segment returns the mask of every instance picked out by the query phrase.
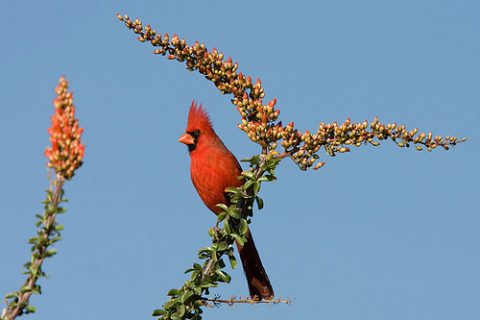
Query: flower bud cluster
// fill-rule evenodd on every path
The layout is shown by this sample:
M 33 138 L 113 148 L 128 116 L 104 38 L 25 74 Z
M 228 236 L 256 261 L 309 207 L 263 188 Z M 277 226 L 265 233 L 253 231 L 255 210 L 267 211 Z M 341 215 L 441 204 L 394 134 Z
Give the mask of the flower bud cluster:
M 49 159 L 48 167 L 54 168 L 55 172 L 68 180 L 72 178 L 76 169 L 81 166 L 85 148 L 81 141 L 81 136 L 84 129 L 79 127 L 78 119 L 75 118 L 75 107 L 73 104 L 73 93 L 68 91 L 68 83 L 64 77 L 61 77 L 55 91 L 57 95 L 53 102 L 55 108 L 54 113 L 51 118 L 51 125 L 48 131 L 50 137 L 51 147 L 46 148 L 45 155 Z
M 252 81 L 251 77 L 243 75 L 238 69 L 238 63 L 229 58 L 225 58 L 224 54 L 213 48 L 210 52 L 203 43 L 196 42 L 191 46 L 187 45 L 185 40 L 179 38 L 175 33 L 171 38 L 167 33 L 162 36 L 148 25 L 145 28 L 139 18 L 133 21 L 126 15 L 117 15 L 118 19 L 124 22 L 126 26 L 138 35 L 138 40 L 142 42 L 149 42 L 158 49 L 154 50 L 155 54 L 167 55 L 169 59 L 185 63 L 188 70 L 197 70 L 213 83 L 224 94 L 233 94 L 232 102 L 237 108 L 242 117 L 242 121 L 239 125 L 240 129 L 246 133 L 251 140 L 259 144 L 264 148 L 269 147 L 275 149 L 277 140 L 281 138 L 279 130 L 281 126 L 272 123 L 278 119 L 280 111 L 275 109 L 276 98 L 264 105 L 262 100 L 265 95 L 264 89 L 260 80 Z
M 317 169 L 323 166 L 325 162 L 317 162 L 319 150 L 323 147 L 329 156 L 334 156 L 338 153 L 350 152 L 349 145 L 358 147 L 364 144 L 380 145 L 378 140 L 392 139 L 399 147 L 409 147 L 410 143 L 414 143 L 417 150 L 422 150 L 422 144 L 429 151 L 440 146 L 447 150 L 451 146 L 464 141 L 450 136 L 443 138 L 439 136 L 433 137 L 432 134 L 418 133 L 417 129 L 408 131 L 405 126 L 398 126 L 394 124 L 381 124 L 376 117 L 370 124 L 366 121 L 359 123 L 352 123 L 348 118 L 341 126 L 335 122 L 329 124 L 321 123 L 316 133 L 311 133 L 307 130 L 303 133 L 294 128 L 293 122 L 283 127 L 281 122 L 277 122 L 280 111 L 275 109 L 276 98 L 264 104 L 262 99 L 266 96 L 260 80 L 252 81 L 251 77 L 243 75 L 238 69 L 238 64 L 230 58 L 225 59 L 224 54 L 213 48 L 210 52 L 204 45 L 197 42 L 190 46 L 176 35 L 170 37 L 167 33 L 163 37 L 148 25 L 145 28 L 140 20 L 133 21 L 127 16 L 117 15 L 118 19 L 124 22 L 126 26 L 138 35 L 138 40 L 142 42 L 149 42 L 156 47 L 155 54 L 168 55 L 169 59 L 185 62 L 188 70 L 197 70 L 213 83 L 224 94 L 233 94 L 232 102 L 236 107 L 241 116 L 241 123 L 237 126 L 248 135 L 250 140 L 258 144 L 265 150 L 275 150 L 280 140 L 284 151 L 279 157 L 288 156 L 304 170 L 311 167 Z
M 382 140 L 390 138 L 400 147 L 409 147 L 412 142 L 418 151 L 423 150 L 422 144 L 429 152 L 438 147 L 441 147 L 448 151 L 450 147 L 462 142 L 466 141 L 466 139 L 459 139 L 453 136 L 447 136 L 443 138 L 442 136 L 438 135 L 434 137 L 432 132 L 427 133 L 423 132 L 419 133 L 417 128 L 409 130 L 403 125 L 398 125 L 394 123 L 385 124 L 379 123 L 378 118 L 375 118 L 370 125 L 372 132 L 378 140 Z

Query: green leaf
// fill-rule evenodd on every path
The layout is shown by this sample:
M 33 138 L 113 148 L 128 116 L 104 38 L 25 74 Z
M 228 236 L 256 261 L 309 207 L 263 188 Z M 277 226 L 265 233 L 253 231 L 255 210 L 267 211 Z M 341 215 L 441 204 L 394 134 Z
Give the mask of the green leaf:
M 180 304 L 177 308 L 177 310 L 175 314 L 174 312 L 174 316 L 178 316 L 180 319 L 184 316 L 185 312 L 185 306 L 184 304 Z
M 217 219 L 218 222 L 220 222 L 224 220 L 227 215 L 228 214 L 224 211 L 225 212 L 220 212 L 222 213 L 218 214 Z
M 218 260 L 217 268 L 220 268 L 221 269 L 225 267 L 226 266 L 224 260 L 223 262 L 223 258 L 219 259 L 221 260 Z
M 209 227 L 208 233 L 210 237 L 214 237 L 214 236 L 216 232 L 215 233 L 215 228 L 211 227 L 210 229 Z
M 257 196 L 256 195 L 255 201 L 256 199 L 257 206 L 259 210 L 263 209 L 264 205 L 263 199 Z
M 228 211 L 228 206 L 222 203 L 218 204 L 217 203 L 216 207 L 220 208 L 224 211 Z
M 212 256 L 213 248 L 209 247 L 205 247 L 205 248 L 200 249 L 198 253 L 198 257 L 201 259 L 206 259 L 211 257 Z
M 253 172 L 248 170 L 249 171 L 243 171 L 241 174 L 241 175 L 251 179 L 254 179 L 254 174 Z
M 53 238 L 52 237 L 51 242 L 52 244 L 56 242 L 57 242 L 62 239 L 60 236 L 57 236 Z
M 227 187 L 225 190 L 226 194 L 227 193 L 237 194 L 241 192 L 237 189 L 239 188 L 233 187 Z
M 16 292 L 12 292 L 7 294 L 3 297 L 6 299 L 11 299 L 17 296 L 18 293 Z
M 235 219 L 240 219 L 241 217 L 241 213 L 239 209 L 233 206 L 232 206 L 227 210 L 229 211 L 227 211 L 230 216 Z
M 231 233 L 231 228 L 229 223 L 229 219 L 226 219 L 224 222 L 224 229 L 227 235 L 230 235 Z
M 242 246 L 246 243 L 245 242 L 244 238 L 237 234 L 233 233 L 231 235 L 235 240 L 236 241 Z
M 226 251 L 224 250 L 228 249 L 229 246 L 227 242 L 223 241 L 219 242 L 217 247 L 217 251 Z
M 269 174 L 265 175 L 265 177 L 269 183 L 270 182 L 273 181 L 277 179 L 273 174 Z
M 33 237 L 29 239 L 28 242 L 29 244 L 33 244 L 37 243 L 38 239 L 37 237 Z
M 64 225 L 60 224 L 59 224 L 55 226 L 55 230 L 58 231 L 60 231 L 64 230 Z
M 216 272 L 217 274 L 223 282 L 228 283 L 231 281 L 231 276 L 229 275 L 225 272 L 221 270 L 217 270 Z
M 57 214 L 64 214 L 67 210 L 66 208 L 62 207 L 58 207 L 56 211 Z M 65 202 L 67 201 L 62 201 Z
M 170 296 L 177 296 L 179 292 L 179 290 L 177 289 L 172 289 L 168 291 L 167 295 Z
M 248 224 L 246 220 L 245 219 L 241 219 L 239 231 L 240 231 L 240 235 L 244 236 L 247 233 L 248 229 Z
M 175 305 L 181 303 L 177 300 L 179 299 L 171 299 L 171 300 L 164 304 L 164 306 L 163 306 L 165 310 L 171 309 L 171 308 L 175 306 Z
M 257 155 L 254 156 L 250 158 L 242 159 L 241 162 L 249 162 L 251 164 L 258 164 L 260 161 L 260 157 Z
M 243 186 L 244 189 L 247 190 L 256 182 L 253 180 L 248 180 Z
M 20 288 L 20 292 L 23 293 L 31 291 L 30 287 L 26 285 L 25 285 Z
M 261 183 L 257 181 L 257 182 L 254 183 L 253 191 L 255 195 L 259 193 L 261 185 Z
M 184 295 L 183 300 L 184 303 L 188 303 L 191 299 L 192 298 L 193 298 L 195 294 L 193 291 L 189 291 Z
M 36 312 L 36 308 L 34 306 L 30 305 L 28 305 L 27 307 L 26 305 L 25 312 L 25 313 L 29 314 L 30 313 L 34 313 Z
M 237 262 L 235 257 L 233 254 L 228 256 L 230 264 L 232 269 L 235 269 L 237 264 Z
M 165 310 L 161 309 L 157 309 L 153 311 L 152 316 L 160 316 L 165 314 L 166 312 Z
M 35 285 L 32 290 L 32 293 L 37 294 L 41 294 L 41 287 L 39 285 Z

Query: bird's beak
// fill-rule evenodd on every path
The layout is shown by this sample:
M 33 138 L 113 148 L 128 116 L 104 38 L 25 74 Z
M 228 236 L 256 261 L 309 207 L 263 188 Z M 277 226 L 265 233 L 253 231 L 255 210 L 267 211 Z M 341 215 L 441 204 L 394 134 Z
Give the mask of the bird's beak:
M 193 138 L 190 134 L 186 133 L 179 137 L 178 142 L 184 143 L 186 145 L 193 145 L 195 143 Z

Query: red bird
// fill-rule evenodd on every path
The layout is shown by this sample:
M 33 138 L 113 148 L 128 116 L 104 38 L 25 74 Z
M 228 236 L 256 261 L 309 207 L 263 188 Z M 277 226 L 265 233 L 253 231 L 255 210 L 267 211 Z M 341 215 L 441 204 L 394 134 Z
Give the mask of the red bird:
M 222 210 L 215 206 L 221 203 L 229 205 L 229 198 L 225 191 L 226 187 L 238 187 L 244 183 L 238 178 L 241 174 L 242 168 L 233 154 L 229 151 L 213 129 L 212 125 L 206 110 L 192 102 L 189 112 L 187 126 L 185 132 L 178 141 L 187 145 L 190 156 L 190 171 L 192 181 L 200 197 L 206 206 L 217 215 Z M 264 299 L 269 300 L 273 298 L 274 294 L 271 284 L 262 264 L 251 234 L 250 230 L 246 233 L 247 241 L 243 247 L 236 243 L 247 280 L 251 299 Z

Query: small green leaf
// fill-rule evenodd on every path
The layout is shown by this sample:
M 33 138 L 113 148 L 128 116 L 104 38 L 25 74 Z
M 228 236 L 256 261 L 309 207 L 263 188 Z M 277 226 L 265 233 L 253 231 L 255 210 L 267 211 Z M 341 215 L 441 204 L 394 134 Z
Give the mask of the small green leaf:
M 218 261 L 218 265 L 217 263 L 218 268 L 219 268 L 221 269 L 225 267 L 225 263 L 222 258 L 219 260 Z
M 67 209 L 62 207 L 58 207 L 56 211 L 57 214 L 62 214 L 66 213 Z
M 248 224 L 246 220 L 245 219 L 241 219 L 240 228 L 239 227 L 240 235 L 244 236 L 247 233 L 248 229 Z
M 236 259 L 234 255 L 230 255 L 228 256 L 230 264 L 232 269 L 235 269 L 237 264 L 237 263 Z
M 224 220 L 227 215 L 228 214 L 224 211 L 225 212 L 220 212 L 222 213 L 218 214 L 217 219 L 218 222 L 220 222 Z
M 210 229 L 209 227 L 208 233 L 210 237 L 214 237 L 215 233 L 215 228 L 211 227 Z
M 223 282 L 228 283 L 231 281 L 231 276 L 229 275 L 225 272 L 221 270 L 217 270 L 216 272 L 217 274 Z
M 242 161 L 240 162 L 249 162 L 251 164 L 258 164 L 260 160 L 260 157 L 257 155 L 254 156 L 250 158 L 240 160 Z
M 244 171 L 240 174 L 243 174 L 241 175 L 251 179 L 254 179 L 254 173 L 251 171 Z
M 28 242 L 30 244 L 34 244 L 38 242 L 38 238 L 37 237 L 33 237 L 29 239 Z
M 164 304 L 164 306 L 163 306 L 165 310 L 171 309 L 173 307 L 177 304 L 179 303 L 178 299 L 171 299 L 171 300 Z
M 231 233 L 231 228 L 229 223 L 229 219 L 226 219 L 224 222 L 224 229 L 227 235 L 230 235 Z
M 265 175 L 265 176 L 269 182 L 273 181 L 277 179 L 273 174 L 269 174 Z
M 246 243 L 245 242 L 244 238 L 237 234 L 233 233 L 231 235 L 235 240 L 236 241 L 242 246 Z
M 20 288 L 20 292 L 23 293 L 31 291 L 30 287 L 26 285 L 25 285 Z
M 254 183 L 253 191 L 255 195 L 259 193 L 261 185 L 261 183 L 257 181 L 257 182 Z
M 11 299 L 17 296 L 18 293 L 16 292 L 12 292 L 7 294 L 3 297 L 6 299 Z
M 191 299 L 195 295 L 193 291 L 188 291 L 183 298 L 184 303 L 188 303 Z
M 165 314 L 166 312 L 165 310 L 161 309 L 157 309 L 153 311 L 152 316 L 160 316 Z
M 241 213 L 239 209 L 233 206 L 232 206 L 227 210 L 229 211 L 227 211 L 229 215 L 235 219 L 240 219 L 241 217 Z
M 216 207 L 220 208 L 224 211 L 228 211 L 228 206 L 222 203 L 218 204 L 217 203 Z
M 264 205 L 263 199 L 257 196 L 256 195 L 255 201 L 256 199 L 257 206 L 259 210 L 263 209 Z
M 26 305 L 25 312 L 25 313 L 29 314 L 30 313 L 34 313 L 36 312 L 36 308 L 34 306 L 30 305 L 28 305 L 27 307 Z
M 227 187 L 225 190 L 226 194 L 227 193 L 237 194 L 241 192 L 235 187 Z
M 182 304 L 177 307 L 177 312 L 173 315 L 175 315 L 181 318 L 184 316 L 185 312 L 185 306 L 186 305 Z
M 39 285 L 35 285 L 32 290 L 32 293 L 37 294 L 41 294 L 41 287 Z
M 172 289 L 168 291 L 167 295 L 171 296 L 175 296 L 178 295 L 179 291 L 178 289 Z
M 243 186 L 244 189 L 247 190 L 256 182 L 254 180 L 250 180 L 246 182 Z
M 229 247 L 228 243 L 224 242 L 226 241 L 221 241 L 219 244 L 218 242 L 217 251 L 224 251 Z

